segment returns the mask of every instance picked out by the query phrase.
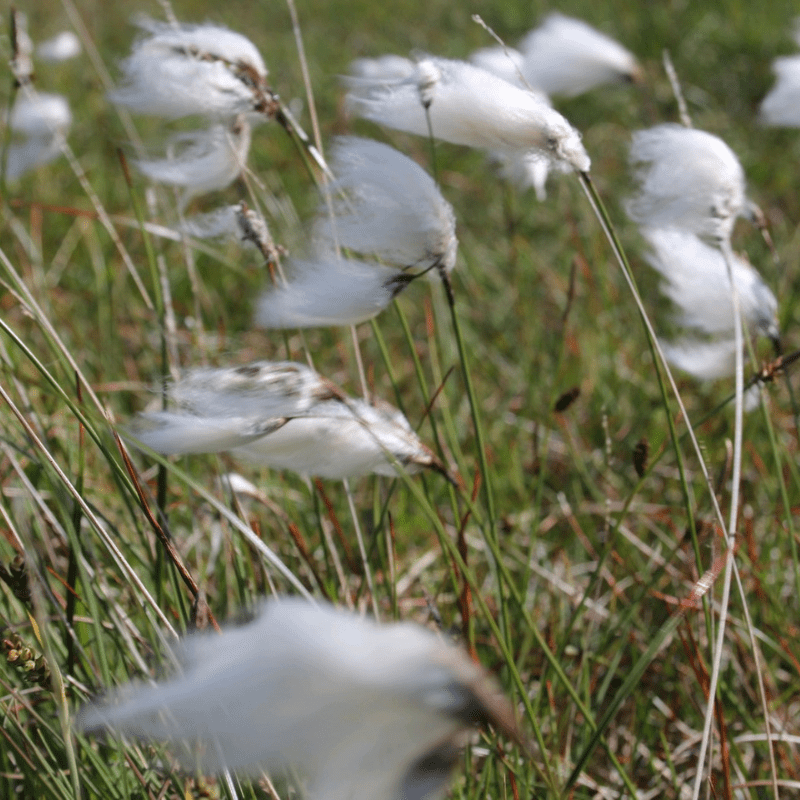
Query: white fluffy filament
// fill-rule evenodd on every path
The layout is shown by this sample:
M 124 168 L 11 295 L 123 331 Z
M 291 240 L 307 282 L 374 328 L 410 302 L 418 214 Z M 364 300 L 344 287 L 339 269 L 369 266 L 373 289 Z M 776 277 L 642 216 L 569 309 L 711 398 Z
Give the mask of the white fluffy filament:
M 724 257 L 718 248 L 708 245 L 690 231 L 646 229 L 642 233 L 653 249 L 648 256 L 649 263 L 665 278 L 661 288 L 679 310 L 677 321 L 682 326 L 713 335 L 733 335 L 734 323 L 731 287 Z M 778 340 L 777 313 L 777 300 L 756 270 L 744 259 L 734 255 L 732 263 L 733 279 L 739 294 L 740 310 L 745 321 L 758 333 L 774 340 Z
M 411 473 L 426 467 L 445 473 L 441 463 L 418 438 L 401 412 L 386 404 L 376 407 L 351 398 L 306 366 L 289 362 L 261 362 L 232 369 L 199 369 L 171 386 L 168 392 L 177 410 L 140 414 L 129 431 L 137 441 L 163 454 L 185 454 L 229 451 L 248 460 L 275 468 L 334 479 L 373 473 L 390 476 L 398 475 L 397 463 Z
M 408 283 L 412 277 L 397 269 L 357 260 L 341 258 L 332 254 L 312 260 L 292 260 L 286 263 L 290 275 L 288 283 L 265 292 L 259 300 L 255 321 L 260 327 L 276 329 L 355 325 L 377 316 Z
M 519 47 L 522 54 L 522 73 L 531 86 L 549 95 L 575 96 L 603 83 L 630 82 L 640 81 L 641 71 L 634 56 L 617 42 L 584 22 L 558 13 L 551 13 L 544 21 L 541 26 L 532 31 L 524 38 Z
M 410 623 L 382 625 L 323 604 L 317 605 L 282 597 L 264 604 L 253 621 L 217 635 L 197 634 L 186 639 L 178 649 L 183 673 L 158 685 L 126 685 L 111 695 L 109 704 L 84 707 L 76 726 L 89 731 L 109 729 L 128 736 L 171 741 L 185 767 L 210 773 L 230 769 L 251 774 L 296 766 L 307 779 L 310 800 L 352 800 L 359 797 L 386 800 L 424 800 L 442 795 L 469 726 L 488 721 L 515 735 L 512 710 L 487 675 L 465 655 L 428 630 Z
M 541 100 L 539 96 L 467 62 L 430 57 L 425 60 L 426 70 L 431 64 L 439 73 L 428 112 L 434 137 L 457 144 L 489 150 L 520 151 L 539 151 L 564 167 L 586 172 L 590 167 L 590 160 L 582 144 L 580 135 L 565 118 Z M 426 110 L 420 100 L 420 77 L 418 69 L 411 76 L 390 80 L 359 77 L 349 82 L 348 107 L 354 113 L 379 124 L 422 136 L 430 135 Z
M 251 140 L 251 128 L 243 115 L 239 115 L 232 125 L 214 124 L 208 129 L 177 134 L 170 139 L 170 149 L 176 147 L 180 148 L 173 157 L 155 160 L 136 160 L 136 166 L 142 173 L 155 182 L 171 185 L 182 189 L 181 205 L 184 209 L 191 198 L 212 191 L 224 189 L 238 177 L 245 165 L 248 156 Z
M 629 201 L 627 209 L 631 218 L 643 225 L 655 228 L 679 228 L 721 241 L 729 241 L 736 217 L 750 213 L 751 205 L 746 197 L 744 172 L 735 154 L 719 137 L 709 133 L 675 124 L 664 124 L 634 133 L 629 156 L 640 184 L 639 193 Z
M 26 138 L 13 141 L 8 148 L 6 167 L 6 178 L 15 180 L 29 170 L 52 161 L 59 155 L 72 122 L 72 117 L 68 102 L 63 96 L 57 94 L 25 92 L 21 90 L 12 108 L 9 119 L 9 126 L 13 132 Z
M 434 180 L 415 162 L 388 145 L 356 137 L 339 137 L 335 141 L 331 163 L 337 181 L 329 188 L 334 217 L 326 213 L 327 205 L 322 206 L 314 232 L 315 238 L 331 251 L 336 244 L 366 256 L 370 255 L 403 268 L 413 267 L 423 269 L 436 265 L 449 272 L 454 267 L 458 243 L 455 232 L 455 217 L 452 207 L 442 196 Z
M 267 70 L 257 49 L 249 39 L 224 27 L 210 24 L 192 25 L 175 25 L 144 19 L 138 23 L 148 34 L 137 41 L 130 56 L 122 62 L 123 84 L 110 94 L 112 100 L 137 112 L 170 118 L 197 115 L 218 118 L 228 118 L 256 109 L 263 101 L 262 89 Z

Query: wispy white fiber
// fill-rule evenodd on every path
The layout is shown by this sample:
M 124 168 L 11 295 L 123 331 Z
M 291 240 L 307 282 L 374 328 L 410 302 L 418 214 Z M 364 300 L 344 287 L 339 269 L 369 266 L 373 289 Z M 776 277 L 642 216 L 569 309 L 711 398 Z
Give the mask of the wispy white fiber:
M 81 46 L 80 41 L 77 36 L 73 31 L 66 30 L 57 34 L 51 38 L 40 43 L 36 48 L 36 56 L 43 61 L 50 63 L 59 63 L 73 58 L 81 53 Z
M 669 343 L 662 343 L 662 348 L 667 359 L 674 366 L 690 374 L 700 380 L 710 380 L 729 377 L 734 374 L 736 349 L 733 337 L 714 340 L 705 340 L 685 338 Z
M 521 80 L 522 76 L 523 54 L 514 48 L 498 46 L 493 46 L 480 49 L 472 53 L 469 57 L 469 61 L 476 66 L 502 78 L 510 83 L 526 88 Z
M 776 77 L 776 83 L 761 103 L 760 112 L 761 120 L 768 125 L 792 127 L 800 127 L 800 55 L 795 55 L 776 58 L 771 65 Z M 800 19 L 795 20 L 793 37 L 796 43 L 800 46 Z
M 771 65 L 778 81 L 763 100 L 760 109 L 761 118 L 766 124 L 778 126 L 800 127 L 800 55 L 776 58 Z
M 121 63 L 123 77 L 122 84 L 110 94 L 112 101 L 137 112 L 170 118 L 194 115 L 229 118 L 255 109 L 263 99 L 261 91 L 267 71 L 260 54 L 251 41 L 242 35 L 223 27 L 211 24 L 191 25 L 175 25 L 144 19 L 137 24 L 147 32 L 134 44 L 132 54 Z
M 449 272 L 455 265 L 458 244 L 455 231 L 455 217 L 452 207 L 442 196 L 434 180 L 414 161 L 388 145 L 356 137 L 339 137 L 335 140 L 330 163 L 337 180 L 329 187 L 333 218 L 328 213 L 327 205 L 321 206 L 313 236 L 325 250 L 333 250 L 336 244 L 366 256 L 373 256 L 403 268 L 412 267 L 422 269 L 437 265 Z
M 257 361 L 241 366 L 226 368 L 195 368 L 169 387 L 169 398 L 187 412 L 209 417 L 227 415 L 242 417 L 290 417 L 307 412 L 315 407 L 319 402 L 344 396 L 336 386 L 308 366 L 294 362 Z
M 395 268 L 352 259 L 339 258 L 333 253 L 311 260 L 290 259 L 286 264 L 289 283 L 270 289 L 259 298 L 255 320 L 257 325 L 265 328 L 278 329 L 354 325 L 377 316 L 405 288 L 412 277 Z
M 684 327 L 715 335 L 726 334 L 732 337 L 734 328 L 732 294 L 725 258 L 719 249 L 706 243 L 689 231 L 645 229 L 642 232 L 652 248 L 647 261 L 665 278 L 661 289 L 677 308 L 677 322 Z M 739 298 L 740 310 L 745 321 L 759 334 L 777 340 L 779 335 L 777 323 L 777 299 L 756 270 L 741 257 L 733 255 L 731 267 Z
M 348 84 L 359 79 L 368 82 L 381 82 L 402 81 L 412 77 L 417 69 L 414 60 L 398 55 L 388 54 L 375 58 L 362 58 L 352 61 L 350 65 L 350 76 L 348 80 Z
M 241 114 L 231 126 L 224 124 L 213 124 L 209 129 L 181 133 L 171 137 L 169 147 L 175 150 L 175 156 L 156 160 L 136 160 L 136 166 L 141 172 L 153 181 L 170 185 L 183 189 L 181 203 L 184 208 L 191 198 L 207 192 L 223 189 L 236 179 L 246 163 L 251 141 L 251 127 Z
M 730 239 L 736 217 L 748 214 L 752 206 L 746 198 L 744 173 L 739 161 L 731 149 L 718 137 L 709 133 L 675 124 L 664 124 L 634 133 L 630 153 L 630 160 L 640 185 L 638 194 L 629 201 L 627 209 L 631 218 L 643 225 L 655 228 L 679 228 L 721 241 Z
M 580 135 L 565 118 L 541 100 L 539 96 L 467 62 L 430 57 L 424 60 L 434 65 L 441 75 L 432 92 L 432 101 L 428 110 L 433 136 L 457 144 L 491 150 L 507 150 L 540 151 L 556 163 L 581 171 L 589 171 L 590 160 L 582 144 Z M 425 109 L 420 101 L 419 74 L 415 73 L 404 79 L 370 81 L 363 78 L 350 81 L 346 104 L 352 112 L 374 122 L 414 134 L 428 136 L 429 130 Z
M 460 753 L 464 733 L 471 725 L 489 722 L 514 734 L 513 717 L 508 704 L 488 676 L 465 655 L 428 630 L 411 623 L 378 624 L 322 603 L 315 605 L 287 597 L 266 602 L 251 623 L 225 630 L 222 635 L 195 634 L 184 641 L 179 650 L 183 673 L 156 686 L 130 685 L 117 689 L 103 706 L 91 705 L 82 710 L 76 725 L 85 732 L 106 729 L 128 736 L 169 741 L 186 768 L 211 773 L 229 769 L 254 775 L 265 769 L 282 771 L 295 766 L 307 780 L 309 800 L 423 800 L 441 796 Z
M 242 202 L 219 208 L 213 211 L 189 216 L 182 222 L 181 229 L 184 234 L 200 239 L 233 238 L 245 246 L 250 245 L 262 252 L 271 246 L 275 246 L 269 231 L 266 221 L 262 215 Z
M 641 72 L 635 57 L 619 43 L 581 20 L 568 17 L 558 13 L 553 13 L 546 17 L 542 25 L 529 33 L 518 46 L 523 56 L 522 72 L 531 86 L 549 95 L 575 96 L 603 83 L 632 82 L 640 80 Z
M 387 404 L 374 406 L 348 396 L 306 366 L 289 362 L 260 362 L 232 369 L 199 369 L 172 385 L 167 392 L 176 409 L 140 414 L 129 428 L 129 435 L 141 443 L 164 454 L 185 454 L 229 451 L 250 461 L 303 474 L 331 478 L 342 478 L 367 474 L 397 475 L 395 460 L 411 473 L 425 467 L 445 473 L 439 461 L 415 434 L 401 412 Z
M 551 163 L 549 159 L 535 152 L 506 153 L 502 152 L 496 152 L 491 155 L 499 165 L 500 174 L 504 178 L 523 190 L 533 188 L 538 200 L 542 201 L 546 199 L 546 183 L 549 175 Z
M 17 96 L 9 117 L 9 128 L 19 136 L 10 144 L 7 156 L 6 173 L 7 179 L 16 179 L 29 170 L 49 162 L 59 155 L 72 121 L 72 116 L 68 102 L 62 95 L 45 93 L 27 93 L 21 91 Z

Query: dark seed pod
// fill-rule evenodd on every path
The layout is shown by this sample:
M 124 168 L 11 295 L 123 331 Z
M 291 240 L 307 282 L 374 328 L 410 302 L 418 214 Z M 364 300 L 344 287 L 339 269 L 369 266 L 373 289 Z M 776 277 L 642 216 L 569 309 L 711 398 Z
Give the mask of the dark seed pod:
M 564 412 L 580 395 L 580 388 L 576 386 L 563 393 L 556 401 L 554 407 L 554 411 L 558 413 Z
M 647 439 L 643 437 L 638 441 L 633 450 L 632 454 L 634 467 L 639 478 L 643 477 L 646 471 L 649 453 L 649 445 Z

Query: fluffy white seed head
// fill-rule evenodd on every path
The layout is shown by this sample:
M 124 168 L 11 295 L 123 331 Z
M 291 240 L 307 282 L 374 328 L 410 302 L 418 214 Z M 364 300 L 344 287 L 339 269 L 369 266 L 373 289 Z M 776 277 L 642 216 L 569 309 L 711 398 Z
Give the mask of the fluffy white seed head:
M 748 213 L 751 206 L 746 198 L 744 172 L 735 154 L 719 137 L 703 131 L 686 128 L 676 124 L 665 124 L 634 133 L 630 153 L 630 160 L 639 183 L 639 193 L 628 202 L 627 209 L 632 219 L 647 227 L 684 229 L 719 241 L 730 239 L 736 217 Z
M 72 123 L 72 116 L 68 102 L 63 95 L 39 92 L 34 93 L 20 92 L 17 96 L 9 118 L 9 124 L 13 132 L 32 137 L 50 138 L 56 133 L 66 133 Z
M 417 68 L 414 61 L 406 57 L 390 54 L 375 58 L 362 58 L 352 61 L 350 65 L 350 75 L 347 80 L 349 84 L 359 81 L 372 82 L 384 82 L 401 81 L 411 78 Z
M 800 56 L 791 56 L 775 59 L 772 66 L 778 81 L 762 102 L 760 110 L 761 118 L 768 125 L 795 127 L 800 127 Z
M 337 180 L 329 188 L 333 217 L 328 212 L 327 203 L 321 206 L 313 236 L 323 250 L 331 251 L 336 244 L 366 256 L 373 256 L 403 268 L 414 267 L 422 270 L 437 264 L 448 272 L 454 268 L 458 244 L 455 232 L 455 217 L 452 207 L 442 196 L 435 182 L 417 163 L 388 145 L 356 137 L 340 137 L 335 140 L 330 163 Z
M 373 263 L 327 255 L 313 260 L 290 260 L 286 266 L 289 277 L 288 283 L 266 291 L 259 299 L 255 323 L 264 328 L 277 329 L 353 325 L 377 316 L 408 283 L 411 277 L 399 270 Z
M 581 142 L 580 134 L 557 112 L 541 100 L 539 96 L 466 62 L 431 57 L 427 60 L 433 63 L 440 73 L 428 112 L 434 137 L 453 143 L 489 150 L 505 150 L 541 151 L 555 162 L 580 171 L 589 171 L 590 160 Z M 427 136 L 429 132 L 425 109 L 420 101 L 418 76 L 416 72 L 406 79 L 387 81 L 358 79 L 350 82 L 347 103 L 352 112 L 374 122 L 414 134 Z
M 246 163 L 251 141 L 251 129 L 243 114 L 239 115 L 232 125 L 214 124 L 208 129 L 177 134 L 170 139 L 170 149 L 174 151 L 174 156 L 155 160 L 136 160 L 136 166 L 141 172 L 153 181 L 174 186 L 182 189 L 181 204 L 184 209 L 191 198 L 208 192 L 224 189 L 238 177 Z
M 72 121 L 72 115 L 67 101 L 62 95 L 43 93 L 29 93 L 21 91 L 17 96 L 9 117 L 9 125 L 13 132 L 18 135 L 8 148 L 6 167 L 6 177 L 11 180 L 16 179 L 29 170 L 50 162 L 60 154 Z
M 684 338 L 672 343 L 663 343 L 662 348 L 667 359 L 672 365 L 688 373 L 699 380 L 711 380 L 729 377 L 734 374 L 736 349 L 734 339 L 726 338 L 705 341 L 697 339 Z
M 734 326 L 732 293 L 724 256 L 718 248 L 708 245 L 694 234 L 677 230 L 646 229 L 642 232 L 653 249 L 648 255 L 649 264 L 663 276 L 662 292 L 675 304 L 677 311 L 677 322 L 681 325 L 707 334 L 733 336 Z M 777 340 L 779 334 L 777 324 L 777 300 L 756 270 L 746 260 L 734 255 L 732 262 L 733 278 L 738 292 L 741 312 L 744 319 L 758 334 Z
M 502 78 L 510 83 L 526 87 L 522 80 L 522 67 L 524 58 L 521 52 L 509 47 L 495 46 L 480 49 L 472 53 L 469 58 L 470 62 L 476 66 Z
M 208 773 L 231 769 L 250 774 L 296 767 L 307 780 L 310 800 L 352 800 L 359 797 L 386 800 L 424 800 L 442 794 L 459 753 L 463 735 L 470 726 L 488 722 L 515 736 L 512 711 L 490 678 L 469 658 L 426 629 L 410 623 L 378 624 L 324 604 L 315 605 L 295 599 L 279 598 L 264 604 L 253 621 L 217 635 L 195 634 L 184 641 L 179 650 L 183 674 L 153 686 L 129 685 L 116 690 L 103 706 L 91 705 L 81 711 L 76 726 L 85 731 L 108 729 L 128 736 L 169 741 L 186 767 Z
M 425 467 L 446 473 L 444 467 L 414 433 L 403 414 L 389 405 L 374 406 L 346 396 L 343 392 L 309 368 L 289 362 L 260 362 L 232 369 L 197 369 L 169 387 L 169 396 L 176 409 L 140 414 L 131 426 L 128 434 L 140 443 L 164 454 L 192 454 L 228 451 L 247 460 L 280 469 L 288 469 L 304 475 L 339 478 L 369 474 L 396 476 L 398 463 L 411 473 Z
M 59 33 L 53 37 L 40 43 L 36 49 L 36 56 L 43 61 L 51 63 L 59 63 L 73 58 L 81 53 L 81 46 L 80 41 L 77 36 L 73 31 L 66 30 Z
M 249 208 L 245 202 L 240 203 L 219 208 L 214 211 L 194 215 L 185 219 L 180 228 L 184 234 L 200 239 L 231 238 L 236 240 L 244 246 L 256 247 L 262 254 L 276 248 L 264 217 L 254 209 Z
M 264 62 L 254 44 L 242 35 L 220 26 L 209 24 L 175 26 L 146 19 L 138 23 L 148 34 L 137 41 L 130 56 L 122 62 L 123 83 L 109 95 L 113 101 L 137 112 L 170 118 L 197 115 L 212 117 L 230 117 L 255 110 L 263 100 L 261 92 L 267 72 Z
M 549 95 L 575 96 L 603 83 L 633 82 L 641 80 L 641 71 L 634 56 L 617 42 L 584 22 L 558 13 L 553 13 L 546 18 L 541 26 L 530 32 L 522 41 L 519 48 L 522 53 L 522 72 L 529 84 Z

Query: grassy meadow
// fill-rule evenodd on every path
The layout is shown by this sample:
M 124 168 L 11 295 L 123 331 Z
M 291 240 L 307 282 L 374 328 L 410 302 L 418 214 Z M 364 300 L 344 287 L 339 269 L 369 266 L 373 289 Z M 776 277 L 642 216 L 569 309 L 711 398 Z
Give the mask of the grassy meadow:
M 797 366 L 763 387 L 761 404 L 745 415 L 740 501 L 730 596 L 724 590 L 726 542 L 686 422 L 655 361 L 631 292 L 575 175 L 551 175 L 544 202 L 503 182 L 482 152 L 390 131 L 345 115 L 340 77 L 354 58 L 418 50 L 459 59 L 494 42 L 470 17 L 476 13 L 512 46 L 555 5 L 517 0 L 296 3 L 323 149 L 333 135 L 350 132 L 388 142 L 434 172 L 457 217 L 460 256 L 452 277 L 463 344 L 462 355 L 440 283 L 417 281 L 356 337 L 371 393 L 403 409 L 414 428 L 462 480 L 456 489 L 437 474 L 350 480 L 352 508 L 342 481 L 307 481 L 291 472 L 258 468 L 223 455 L 155 459 L 121 445 L 113 433 L 137 412 L 158 404 L 160 379 L 197 365 L 231 366 L 261 359 L 303 361 L 306 345 L 317 370 L 356 397 L 362 392 L 350 330 L 264 331 L 253 326 L 254 301 L 270 280 L 260 255 L 232 244 L 180 242 L 146 232 L 143 222 L 175 227 L 177 196 L 122 167 L 143 147 L 157 154 L 167 134 L 192 125 L 121 113 L 105 97 L 136 34 L 131 13 L 164 18 L 161 5 L 32 0 L 24 9 L 34 42 L 71 27 L 83 38 L 83 54 L 60 65 L 37 64 L 36 89 L 65 94 L 72 108 L 71 153 L 4 186 L 0 227 L 0 798 L 275 798 L 275 789 L 263 779 L 226 783 L 181 773 L 166 746 L 83 737 L 70 729 L 77 708 L 108 687 L 161 673 L 168 626 L 181 635 L 197 623 L 196 599 L 221 623 L 270 594 L 306 591 L 342 606 L 430 625 L 472 650 L 513 701 L 528 753 L 490 729 L 477 732 L 451 784 L 458 800 L 549 798 L 692 798 L 715 662 L 717 673 L 702 798 L 800 797 L 800 591 Z M 723 137 L 743 162 L 750 196 L 765 212 L 777 259 L 756 229 L 740 219 L 732 243 L 753 262 L 777 297 L 784 353 L 800 349 L 796 309 L 800 307 L 800 131 L 759 125 L 757 106 L 772 84 L 771 59 L 794 52 L 792 4 L 656 2 L 567 0 L 556 7 L 603 30 L 638 56 L 645 77 L 642 86 L 601 88 L 554 104 L 582 134 L 593 175 L 657 331 L 671 332 L 670 311 L 642 254 L 645 244 L 623 208 L 633 189 L 627 158 L 631 131 L 678 120 L 677 103 L 661 61 L 668 49 L 695 126 Z M 294 251 L 319 197 L 299 150 L 279 124 L 255 127 L 247 174 L 227 189 L 192 199 L 187 214 L 245 200 L 263 210 L 275 243 Z M 181 22 L 217 22 L 249 36 L 265 58 L 272 86 L 312 136 L 313 124 L 289 8 L 283 3 L 174 1 Z M 721 512 L 730 511 L 734 379 L 700 382 L 674 372 Z M 773 357 L 763 340 L 745 369 L 747 379 Z M 375 593 L 369 592 L 355 528 L 363 532 Z M 241 474 L 256 491 L 232 494 L 228 474 Z M 284 564 L 292 580 L 273 566 L 256 539 Z M 281 800 L 297 794 L 294 785 L 277 784 Z M 169 541 L 186 571 L 182 577 L 164 543 Z M 6 28 L 0 37 L 4 64 L 11 51 Z M 728 614 L 720 647 L 717 637 L 723 606 Z M 1 102 L 13 102 L 11 73 Z

